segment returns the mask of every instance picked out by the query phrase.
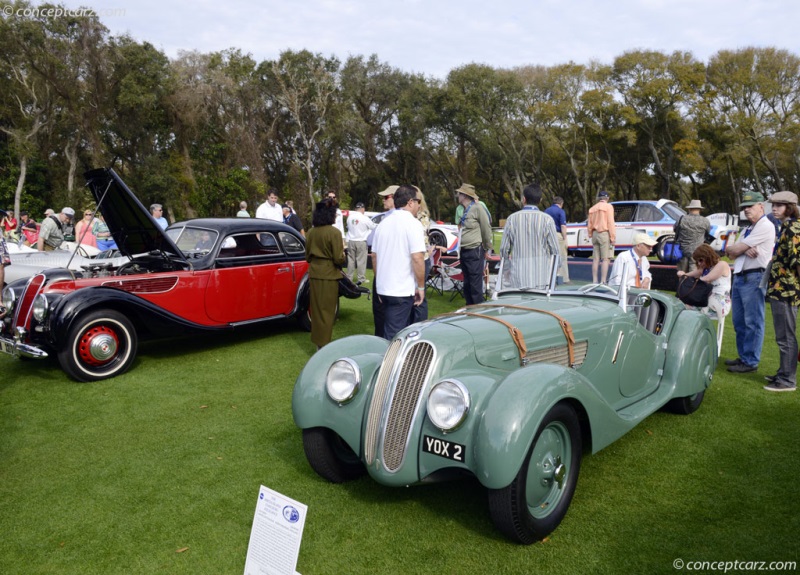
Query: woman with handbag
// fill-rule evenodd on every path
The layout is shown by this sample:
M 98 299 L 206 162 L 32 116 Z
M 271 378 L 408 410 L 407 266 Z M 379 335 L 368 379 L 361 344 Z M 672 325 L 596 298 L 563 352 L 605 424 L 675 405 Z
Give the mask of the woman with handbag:
M 711 285 L 712 287 L 707 306 L 703 306 L 699 311 L 706 313 L 714 318 L 720 318 L 728 314 L 731 308 L 731 272 L 730 265 L 726 262 L 721 261 L 719 256 L 708 244 L 702 244 L 691 254 L 697 268 L 690 272 L 677 271 L 679 281 L 687 281 L 682 278 L 693 278 Z
M 310 295 L 311 340 L 319 349 L 331 341 L 339 295 L 339 280 L 342 276 L 341 268 L 345 261 L 341 232 L 334 225 L 337 213 L 337 203 L 335 198 L 326 198 L 317 204 L 312 217 L 312 227 L 306 235 L 306 259 L 309 263 Z

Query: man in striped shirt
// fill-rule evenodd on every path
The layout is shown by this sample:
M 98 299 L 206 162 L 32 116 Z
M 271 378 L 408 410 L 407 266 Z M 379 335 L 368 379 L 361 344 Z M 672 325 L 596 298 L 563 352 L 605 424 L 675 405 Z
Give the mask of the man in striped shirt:
M 550 277 L 550 256 L 558 253 L 557 232 L 553 218 L 538 209 L 543 194 L 539 185 L 535 183 L 527 186 L 523 191 L 523 209 L 509 216 L 505 224 L 501 246 L 501 255 L 503 263 L 503 274 L 511 279 L 509 286 L 504 276 L 503 285 L 507 287 L 526 288 L 543 288 L 548 285 Z

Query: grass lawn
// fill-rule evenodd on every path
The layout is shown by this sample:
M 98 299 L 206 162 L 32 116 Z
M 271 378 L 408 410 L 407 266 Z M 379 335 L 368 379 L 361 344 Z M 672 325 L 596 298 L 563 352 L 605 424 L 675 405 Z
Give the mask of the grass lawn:
M 563 523 L 545 542 L 526 547 L 507 542 L 492 528 L 484 489 L 475 480 L 404 488 L 384 488 L 367 477 L 348 484 L 332 485 L 319 478 L 306 463 L 299 430 L 293 425 L 290 403 L 295 378 L 314 349 L 309 337 L 291 322 L 258 328 L 217 342 L 206 338 L 144 346 L 129 374 L 89 385 L 72 382 L 52 363 L 0 359 L 0 574 L 169 574 L 242 574 L 260 484 L 307 504 L 309 511 L 297 570 L 303 574 L 488 573 L 630 574 L 677 573 L 673 561 L 800 561 L 800 502 L 797 479 L 800 473 L 800 394 L 771 394 L 762 390 L 763 376 L 777 370 L 777 353 L 769 315 L 762 366 L 757 374 L 732 375 L 719 367 L 701 410 L 688 417 L 657 413 L 609 448 L 585 458 L 572 508 Z M 371 303 L 344 299 L 333 337 L 372 332 Z M 455 308 L 448 296 L 431 298 L 432 315 Z M 723 358 L 735 357 L 733 330 L 728 317 Z

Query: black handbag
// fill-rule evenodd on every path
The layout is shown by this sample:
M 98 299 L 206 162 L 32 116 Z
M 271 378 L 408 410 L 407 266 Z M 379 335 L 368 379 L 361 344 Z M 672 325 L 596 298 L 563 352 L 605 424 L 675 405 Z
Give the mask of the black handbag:
M 367 288 L 356 285 L 343 271 L 342 276 L 338 281 L 339 285 L 339 295 L 349 299 L 358 299 L 363 294 L 371 294 L 371 291 Z
M 676 294 L 679 299 L 686 304 L 697 307 L 707 307 L 710 295 L 713 289 L 711 283 L 705 282 L 698 278 L 690 277 L 685 275 L 680 278 L 678 285 Z

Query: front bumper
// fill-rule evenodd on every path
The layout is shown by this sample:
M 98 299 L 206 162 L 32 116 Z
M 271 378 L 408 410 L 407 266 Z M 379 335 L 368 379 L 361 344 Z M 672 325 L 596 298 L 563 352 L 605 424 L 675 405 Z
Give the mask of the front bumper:
M 0 335 L 0 352 L 8 354 L 17 357 L 23 357 L 37 359 L 48 358 L 48 353 L 36 346 L 24 343 L 22 339 L 23 334 L 19 334 L 19 337 L 11 338 L 4 335 Z

